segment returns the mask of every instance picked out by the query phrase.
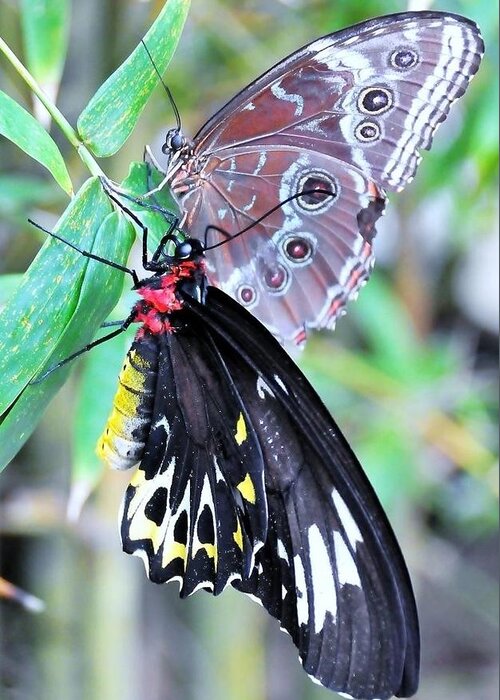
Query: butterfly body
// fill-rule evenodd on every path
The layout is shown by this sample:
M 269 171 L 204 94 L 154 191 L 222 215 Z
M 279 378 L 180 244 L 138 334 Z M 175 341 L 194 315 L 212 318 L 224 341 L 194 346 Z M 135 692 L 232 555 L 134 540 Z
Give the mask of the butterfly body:
M 429 149 L 437 126 L 445 119 L 453 102 L 462 95 L 479 66 L 484 47 L 476 24 L 460 16 L 436 12 L 408 12 L 377 18 L 318 39 L 289 56 L 240 92 L 202 127 L 191 142 L 177 128 L 170 131 L 163 150 L 170 158 L 164 175 L 180 205 L 182 216 L 181 227 L 195 238 L 214 244 L 249 229 L 229 247 L 218 247 L 207 253 L 207 278 L 253 312 L 285 346 L 303 345 L 310 328 L 331 327 L 369 276 L 373 263 L 373 242 L 376 220 L 383 214 L 387 191 L 399 191 L 413 178 L 420 159 L 420 149 Z M 331 195 L 302 195 L 316 188 Z
M 127 468 L 139 463 L 123 501 L 121 533 L 124 551 L 142 557 L 150 580 L 160 583 L 177 579 L 183 597 L 203 588 L 217 595 L 229 584 L 259 601 L 292 637 L 307 673 L 325 686 L 363 699 L 413 694 L 418 682 L 419 648 L 418 621 L 408 573 L 390 525 L 354 454 L 311 386 L 273 336 L 243 308 L 222 291 L 207 284 L 204 257 L 197 241 L 193 241 L 191 254 L 184 260 L 157 261 L 157 273 L 135 286 L 140 298 L 133 310 L 134 319 L 141 324 L 123 366 L 111 416 L 98 445 L 98 453 L 115 468 Z

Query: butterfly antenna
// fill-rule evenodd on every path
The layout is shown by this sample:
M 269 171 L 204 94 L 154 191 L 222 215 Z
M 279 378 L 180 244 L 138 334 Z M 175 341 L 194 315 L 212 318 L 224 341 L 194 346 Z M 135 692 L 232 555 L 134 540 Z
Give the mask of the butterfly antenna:
M 164 81 L 146 44 L 143 38 L 141 42 L 148 56 L 161 83 L 162 84 L 173 109 L 177 125 L 177 128 L 180 132 L 182 127 L 180 114 L 172 94 L 170 90 Z
M 220 241 L 210 246 L 205 245 L 204 249 L 207 251 L 215 249 L 242 235 L 255 226 L 260 223 L 273 213 L 281 208 L 288 203 L 300 197 L 316 194 L 320 194 L 330 196 L 336 196 L 330 190 L 317 189 L 307 190 L 296 193 L 281 202 L 269 210 L 263 215 L 236 233 L 232 235 L 220 227 L 213 225 L 206 226 L 205 235 L 205 242 L 208 240 L 208 230 L 214 230 L 220 233 L 226 237 L 225 240 Z

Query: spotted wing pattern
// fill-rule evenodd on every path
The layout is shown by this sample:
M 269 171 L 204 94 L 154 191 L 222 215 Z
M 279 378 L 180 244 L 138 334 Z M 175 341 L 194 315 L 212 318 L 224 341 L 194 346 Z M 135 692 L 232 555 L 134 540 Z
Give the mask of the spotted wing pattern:
M 264 489 L 263 463 L 259 443 L 247 418 L 245 405 L 217 357 L 196 329 L 184 328 L 182 333 L 153 335 L 146 334 L 135 341 L 132 350 L 136 356 L 151 355 L 151 347 L 155 348 L 158 357 L 155 390 L 148 436 L 143 447 L 140 464 L 126 492 L 123 506 L 122 537 L 124 551 L 142 556 L 149 578 L 156 583 L 179 579 L 183 598 L 202 587 L 219 594 L 234 577 L 247 577 L 253 566 L 255 553 L 265 540 L 267 532 L 267 507 Z
M 445 119 L 453 102 L 463 94 L 471 78 L 477 72 L 484 47 L 476 24 L 456 15 L 432 12 L 398 14 L 374 19 L 315 41 L 287 58 L 238 94 L 200 129 L 190 149 L 172 154 L 167 176 L 185 214 L 182 224 L 191 236 L 204 240 L 207 227 L 216 223 L 229 235 L 238 233 L 289 197 L 298 197 L 230 243 L 208 253 L 210 280 L 248 308 L 286 344 L 300 344 L 305 340 L 307 329 L 332 325 L 348 300 L 354 297 L 369 273 L 373 260 L 371 247 L 376 221 L 384 210 L 385 190 L 401 190 L 413 177 L 420 159 L 419 150 L 430 148 L 436 127 Z M 208 244 L 225 239 L 213 229 L 208 231 Z M 311 189 L 330 191 L 333 196 L 299 194 Z
M 157 343 L 158 360 L 157 385 L 150 429 L 139 468 L 127 491 L 123 507 L 122 538 L 125 551 L 142 556 L 152 581 L 179 580 L 183 597 L 201 588 L 218 593 L 229 583 L 260 601 L 291 635 L 307 673 L 327 687 L 360 698 L 388 698 L 394 694 L 409 695 L 416 691 L 419 659 L 418 623 L 411 586 L 402 556 L 386 517 L 356 458 L 319 398 L 276 340 L 254 318 L 220 290 L 209 287 L 204 306 L 186 296 L 183 310 L 175 314 L 175 332 L 141 342 Z M 134 350 L 141 354 L 141 343 Z

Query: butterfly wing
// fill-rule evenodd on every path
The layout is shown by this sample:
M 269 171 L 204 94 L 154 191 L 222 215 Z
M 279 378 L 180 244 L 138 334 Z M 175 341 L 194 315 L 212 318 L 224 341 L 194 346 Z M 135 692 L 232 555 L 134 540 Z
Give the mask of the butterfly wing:
M 186 596 L 203 587 L 219 594 L 233 578 L 247 576 L 253 567 L 254 553 L 265 541 L 267 530 L 267 507 L 264 489 L 263 462 L 259 444 L 250 424 L 245 420 L 246 409 L 218 357 L 211 355 L 209 338 L 202 331 L 198 336 L 188 325 L 180 334 L 148 336 L 136 340 L 131 349 L 137 364 L 146 353 L 147 345 L 156 344 L 158 356 L 154 402 L 150 408 L 149 431 L 144 443 L 141 462 L 125 494 L 121 530 L 124 551 L 142 557 L 149 577 L 156 584 L 177 579 L 181 584 L 181 596 Z M 133 410 L 142 413 L 142 404 Z
M 419 161 L 418 148 L 429 149 L 436 127 L 446 118 L 452 103 L 464 93 L 472 77 L 478 70 L 484 47 L 477 25 L 464 17 L 441 12 L 408 12 L 372 19 L 318 39 L 287 58 L 243 90 L 209 120 L 195 136 L 195 152 L 206 155 L 218 155 L 227 148 L 274 144 L 296 146 L 325 153 L 357 167 L 384 188 L 398 190 L 403 188 L 413 176 Z M 376 128 L 362 132 L 362 125 L 372 121 Z
M 293 200 L 236 239 L 207 253 L 210 281 L 244 304 L 285 343 L 300 344 L 308 328 L 330 326 L 368 275 L 372 261 L 371 246 L 377 218 L 383 213 L 384 189 L 400 190 L 412 179 L 420 159 L 419 149 L 429 148 L 437 126 L 447 117 L 451 103 L 462 95 L 479 65 L 484 46 L 476 24 L 455 15 L 432 12 L 403 13 L 371 20 L 317 40 L 284 60 L 233 98 L 196 135 L 193 150 L 184 164 L 174 156 L 167 174 L 184 211 L 183 225 L 191 236 L 204 240 L 208 227 L 217 223 L 227 235 L 208 230 L 209 245 L 242 231 L 284 201 L 316 187 L 332 192 L 333 197 L 306 195 Z
M 293 637 L 306 671 L 326 687 L 364 698 L 382 698 L 415 692 L 418 673 L 418 624 L 411 586 L 401 553 L 381 507 L 352 451 L 310 385 L 268 330 L 220 290 L 209 288 L 204 306 L 187 297 L 172 335 L 165 336 L 161 367 L 152 429 L 137 476 L 133 480 L 125 499 L 122 535 L 125 551 L 143 555 L 150 577 L 157 581 L 179 578 L 183 595 L 202 587 L 218 593 L 227 582 L 257 598 Z M 211 538 L 199 531 L 201 505 L 211 511 Z M 212 558 L 192 544 L 196 540 L 207 541 L 221 558 Z M 187 495 L 168 500 L 174 483 L 187 483 L 178 490 Z M 228 548 L 233 551 L 224 558 L 224 575 L 218 574 L 224 544 Z M 167 551 L 180 551 L 174 570 Z M 255 509 L 261 509 L 267 527 L 260 527 Z M 258 479 L 264 478 L 265 498 Z
M 207 272 L 209 277 L 227 281 L 221 287 L 254 313 L 283 343 L 302 344 L 309 327 L 332 327 L 347 300 L 355 295 L 368 276 L 373 263 L 372 244 L 376 221 L 383 212 L 385 199 L 383 193 L 356 169 L 321 153 L 313 153 L 285 146 L 260 153 L 255 149 L 248 149 L 243 153 L 228 149 L 226 157 L 220 161 L 212 192 L 196 207 L 197 221 L 186 221 L 187 230 L 200 236 L 215 220 L 230 232 L 240 231 L 268 212 L 270 202 L 282 202 L 303 188 L 312 192 L 319 187 L 332 194 L 306 196 L 292 199 L 229 244 L 207 252 Z M 198 188 L 192 196 L 204 198 L 204 188 Z M 234 196 L 230 201 L 228 188 Z M 209 244 L 213 237 L 209 232 Z

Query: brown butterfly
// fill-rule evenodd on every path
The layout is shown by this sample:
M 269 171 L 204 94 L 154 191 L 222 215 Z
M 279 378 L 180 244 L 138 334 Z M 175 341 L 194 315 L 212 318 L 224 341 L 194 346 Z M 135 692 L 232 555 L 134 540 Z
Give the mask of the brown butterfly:
M 208 235 L 207 272 L 210 283 L 221 288 L 246 307 L 288 347 L 304 344 L 309 328 L 332 327 L 348 300 L 354 297 L 372 269 L 375 223 L 385 210 L 386 190 L 399 191 L 412 179 L 420 160 L 419 149 L 429 149 L 437 126 L 445 119 L 453 102 L 462 95 L 479 66 L 484 48 L 478 27 L 471 21 L 456 15 L 436 12 L 409 12 L 373 19 L 318 39 L 288 57 L 237 94 L 202 127 L 192 141 L 184 137 L 179 125 L 168 131 L 163 151 L 168 157 L 164 182 L 169 184 L 183 212 L 180 226 L 190 236 L 202 240 Z M 210 247 L 245 230 L 227 246 Z

